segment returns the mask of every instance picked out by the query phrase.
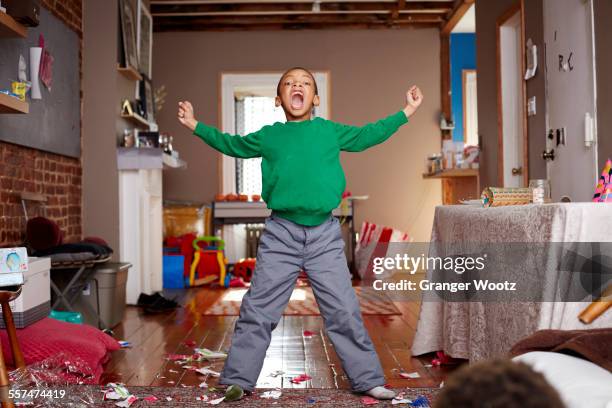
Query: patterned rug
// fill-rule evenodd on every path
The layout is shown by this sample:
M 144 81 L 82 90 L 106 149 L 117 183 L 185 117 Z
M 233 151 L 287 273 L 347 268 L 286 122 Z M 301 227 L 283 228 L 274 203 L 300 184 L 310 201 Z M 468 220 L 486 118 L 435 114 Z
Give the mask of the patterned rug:
M 360 304 L 361 311 L 363 315 L 397 315 L 401 314 L 392 301 L 383 293 L 378 292 L 369 287 L 354 287 Z M 295 287 L 288 305 L 283 315 L 296 316 L 321 315 L 313 293 L 311 287 L 307 286 Z M 229 288 L 226 292 L 216 303 L 203 312 L 204 315 L 238 316 L 242 298 L 248 289 L 243 288 Z
M 278 399 L 264 398 L 265 392 L 271 390 L 257 389 L 252 395 L 248 396 L 237 402 L 232 402 L 230 406 L 251 408 L 264 407 L 334 407 L 354 407 L 367 406 L 362 400 L 363 396 L 355 394 L 347 390 L 331 389 L 281 389 L 282 394 Z M 138 398 L 131 406 L 132 408 L 145 407 L 196 407 L 211 406 L 202 399 L 213 400 L 222 396 L 222 393 L 215 391 L 211 392 L 195 387 L 134 387 L 128 387 L 129 392 Z M 84 407 L 116 407 L 117 401 L 103 401 L 103 386 L 77 386 L 63 387 L 66 393 L 61 406 L 78 406 L 79 401 Z M 396 392 L 404 392 L 404 397 L 414 401 L 418 398 L 422 401 L 426 400 L 431 406 L 437 393 L 440 392 L 438 388 L 408 388 L 406 389 L 395 389 Z M 396 405 L 392 405 L 391 401 L 380 401 L 372 405 L 379 407 L 411 407 L 407 403 Z M 229 406 L 221 403 L 220 407 Z M 57 399 L 54 403 L 60 403 Z

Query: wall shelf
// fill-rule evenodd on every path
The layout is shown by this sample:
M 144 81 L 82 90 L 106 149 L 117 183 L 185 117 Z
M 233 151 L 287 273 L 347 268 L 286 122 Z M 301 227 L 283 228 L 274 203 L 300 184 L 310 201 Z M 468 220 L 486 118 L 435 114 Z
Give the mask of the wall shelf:
M 150 123 L 143 117 L 135 113 L 134 113 L 130 115 L 126 114 L 121 114 L 121 118 L 127 120 L 140 127 L 144 127 L 148 129 L 150 128 Z
M 0 37 L 18 37 L 27 38 L 27 28 L 19 23 L 6 13 L 0 11 Z
M 466 177 L 478 177 L 479 173 L 478 169 L 462 169 L 457 168 L 451 169 L 443 170 L 437 173 L 431 174 L 423 174 L 423 179 L 439 179 L 443 178 Z
M 141 74 L 135 69 L 132 67 L 124 67 L 118 66 L 117 68 L 119 73 L 129 80 L 137 81 L 141 81 L 143 79 Z
M 0 94 L 0 113 L 17 114 L 25 114 L 29 113 L 29 104 L 14 97 L 1 93 Z

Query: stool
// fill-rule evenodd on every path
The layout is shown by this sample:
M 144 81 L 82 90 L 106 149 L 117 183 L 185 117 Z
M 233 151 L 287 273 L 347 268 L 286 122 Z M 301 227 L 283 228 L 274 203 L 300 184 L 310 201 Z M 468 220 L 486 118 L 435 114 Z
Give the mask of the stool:
M 14 322 L 12 312 L 10 308 L 9 302 L 17 298 L 21 294 L 22 286 L 17 286 L 15 291 L 9 290 L 0 290 L 0 304 L 2 308 L 3 317 L 8 336 L 14 363 L 17 369 L 21 369 L 25 368 L 25 362 L 24 357 L 19 346 Z M 3 354 L 4 353 L 0 352 L 0 394 L 3 402 L 1 404 L 2 408 L 13 408 L 15 405 L 8 396 L 10 387 L 9 377 Z

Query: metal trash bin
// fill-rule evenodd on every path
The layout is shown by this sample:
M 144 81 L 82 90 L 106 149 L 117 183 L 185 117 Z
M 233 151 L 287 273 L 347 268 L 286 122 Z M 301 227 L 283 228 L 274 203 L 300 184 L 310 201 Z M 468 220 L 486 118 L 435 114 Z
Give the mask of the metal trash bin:
M 100 317 L 101 323 L 109 328 L 116 327 L 122 320 L 124 315 L 126 304 L 126 287 L 128 270 L 132 266 L 130 263 L 114 262 L 107 262 L 97 267 L 87 288 L 83 290 L 81 296 L 76 305 L 75 309 L 83 314 L 83 318 L 85 323 L 90 325 L 97 326 L 97 320 L 96 316 L 92 316 L 92 311 L 81 303 L 86 302 L 97 312 Z

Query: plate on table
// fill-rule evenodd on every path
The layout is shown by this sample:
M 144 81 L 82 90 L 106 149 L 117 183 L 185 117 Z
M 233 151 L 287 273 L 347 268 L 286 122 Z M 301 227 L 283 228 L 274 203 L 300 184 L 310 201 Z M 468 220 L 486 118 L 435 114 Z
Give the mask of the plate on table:
M 482 206 L 482 200 L 478 199 L 473 199 L 469 200 L 460 200 L 460 203 L 464 205 L 477 206 Z

